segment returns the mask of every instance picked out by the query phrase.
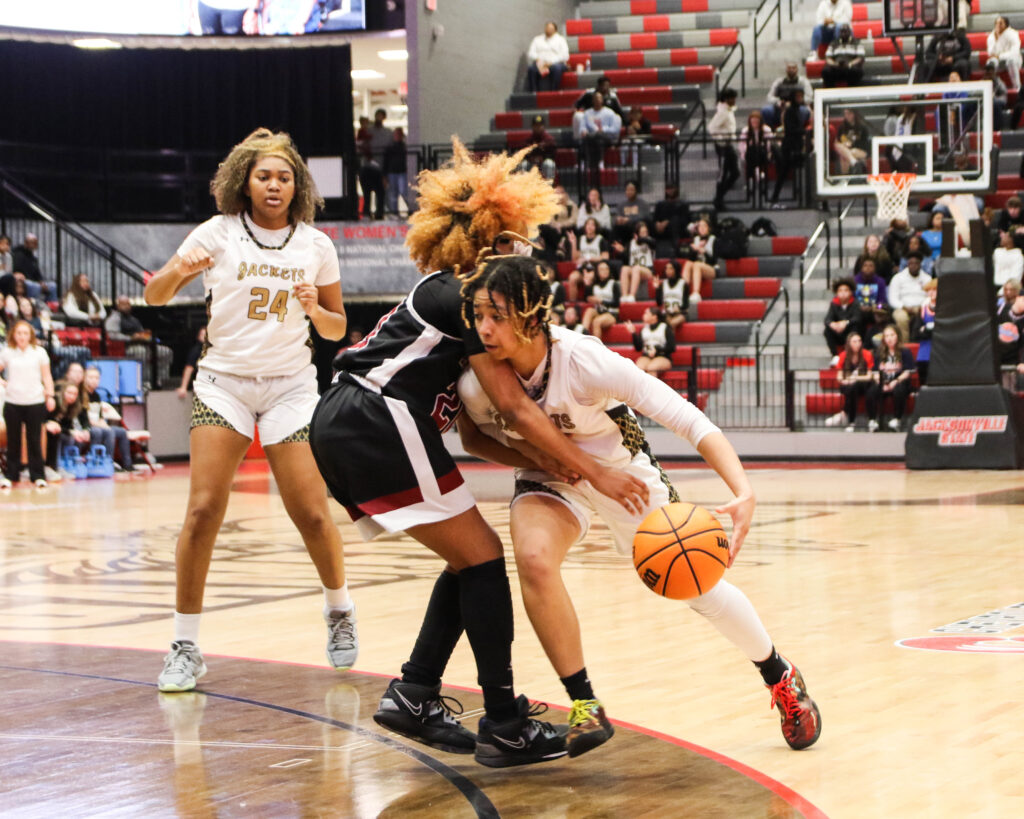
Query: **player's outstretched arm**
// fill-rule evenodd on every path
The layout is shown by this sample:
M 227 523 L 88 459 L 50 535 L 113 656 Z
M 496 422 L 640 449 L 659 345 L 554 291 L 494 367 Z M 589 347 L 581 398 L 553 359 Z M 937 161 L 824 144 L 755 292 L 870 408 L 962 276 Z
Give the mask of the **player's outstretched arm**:
M 156 273 L 145 286 L 144 297 L 147 304 L 154 306 L 161 306 L 166 304 L 190 281 L 214 264 L 212 256 L 203 248 L 197 247 L 188 251 L 182 256 L 175 255 Z
M 458 418 L 456 423 L 461 442 L 466 453 L 496 464 L 517 468 L 536 468 L 536 464 L 521 453 L 482 431 L 467 412 L 463 412 Z
M 470 356 L 470 364 L 481 385 L 507 424 L 529 442 L 562 463 L 567 471 L 577 473 L 592 484 L 598 491 L 618 502 L 631 513 L 637 513 L 646 507 L 649 495 L 647 487 L 636 478 L 621 470 L 602 467 L 590 456 L 569 441 L 552 423 L 535 402 L 526 395 L 508 363 L 494 360 L 487 352 Z
M 707 434 L 702 438 L 697 447 L 699 453 L 729 487 L 735 496 L 733 500 L 715 509 L 715 513 L 731 515 L 733 525 L 729 555 L 730 567 L 743 544 L 750 527 L 756 503 L 756 498 L 742 464 L 728 439 L 719 431 Z

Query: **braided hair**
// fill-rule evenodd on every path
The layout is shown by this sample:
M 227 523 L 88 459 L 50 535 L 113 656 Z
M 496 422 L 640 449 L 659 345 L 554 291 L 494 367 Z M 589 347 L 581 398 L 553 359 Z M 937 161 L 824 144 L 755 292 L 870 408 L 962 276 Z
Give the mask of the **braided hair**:
M 492 255 L 482 258 L 471 273 L 462 275 L 463 318 L 467 326 L 473 326 L 473 293 L 484 288 L 492 298 L 495 293 L 502 295 L 506 301 L 509 316 L 517 339 L 525 345 L 538 330 L 545 334 L 550 342 L 549 326 L 550 310 L 553 298 L 543 267 L 531 258 L 517 255 Z

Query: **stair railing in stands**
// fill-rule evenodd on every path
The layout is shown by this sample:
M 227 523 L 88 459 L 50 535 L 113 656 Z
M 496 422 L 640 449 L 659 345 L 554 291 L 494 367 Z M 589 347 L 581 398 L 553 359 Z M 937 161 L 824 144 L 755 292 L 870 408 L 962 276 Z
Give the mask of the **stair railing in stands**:
M 831 230 L 827 216 L 817 226 L 808 240 L 807 246 L 799 258 L 800 279 L 799 284 L 799 325 L 801 333 L 805 332 L 805 290 L 806 282 L 813 276 L 822 257 L 826 257 L 826 281 L 830 281 L 832 265 L 831 248 Z M 809 264 L 807 259 L 818 240 L 824 233 L 825 239 L 824 245 L 813 259 Z
M 741 96 L 745 96 L 746 92 L 745 77 L 745 50 L 741 41 L 737 40 L 725 55 L 715 74 L 715 82 L 716 100 L 722 87 L 728 87 L 738 70 L 741 78 Z M 726 77 L 721 80 L 726 71 L 726 67 L 733 55 L 738 53 L 738 60 Z
M 777 28 L 776 40 L 781 40 L 782 21 L 781 0 L 762 0 L 751 19 L 751 24 L 753 29 L 754 59 L 753 75 L 756 79 L 759 75 L 759 55 L 758 42 L 761 35 L 775 17 Z M 761 19 L 760 14 L 767 8 L 765 16 Z M 792 5 L 790 1 L 790 19 L 792 19 Z
M 38 254 L 43 262 L 43 273 L 57 283 L 58 294 L 67 291 L 73 276 L 83 273 L 87 274 L 94 289 L 103 300 L 112 301 L 119 295 L 140 298 L 145 285 L 145 271 L 143 266 L 83 225 L 68 218 L 56 207 L 4 172 L 0 170 L 0 229 L 17 241 L 21 238 L 12 228 L 18 226 L 28 233 L 30 224 L 39 235 L 40 243 Z
M 783 372 L 789 372 L 790 330 L 790 297 L 787 289 L 783 286 L 767 306 L 763 318 L 757 321 L 754 328 L 756 401 L 756 406 L 760 407 L 762 403 L 762 372 L 761 357 L 763 352 L 774 336 L 781 324 L 784 329 L 784 353 Z M 781 298 L 785 307 L 769 328 L 765 329 L 765 323 L 774 306 L 779 302 Z M 792 418 L 793 414 L 791 393 L 787 388 L 786 417 L 786 426 L 792 428 Z M 762 331 L 765 335 L 762 341 Z

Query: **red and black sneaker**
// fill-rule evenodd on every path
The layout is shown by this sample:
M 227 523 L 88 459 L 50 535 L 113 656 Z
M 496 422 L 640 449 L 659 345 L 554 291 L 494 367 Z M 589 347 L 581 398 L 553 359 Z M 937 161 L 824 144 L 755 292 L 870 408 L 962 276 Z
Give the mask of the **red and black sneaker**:
M 790 668 L 779 682 L 768 687 L 771 692 L 771 707 L 777 707 L 780 713 L 782 733 L 789 746 L 795 750 L 804 749 L 816 742 L 821 732 L 821 719 L 819 709 L 808 694 L 803 678 L 798 669 L 790 663 Z

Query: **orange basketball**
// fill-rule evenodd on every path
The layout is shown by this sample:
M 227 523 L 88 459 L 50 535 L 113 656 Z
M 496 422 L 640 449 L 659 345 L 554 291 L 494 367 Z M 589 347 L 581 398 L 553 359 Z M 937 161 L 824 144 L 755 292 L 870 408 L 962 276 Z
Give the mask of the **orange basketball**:
M 729 540 L 720 523 L 708 510 L 690 503 L 671 503 L 650 513 L 638 527 L 633 543 L 633 563 L 642 582 L 655 593 L 673 599 L 689 599 L 707 592 L 721 579 L 728 564 Z

